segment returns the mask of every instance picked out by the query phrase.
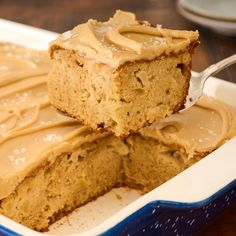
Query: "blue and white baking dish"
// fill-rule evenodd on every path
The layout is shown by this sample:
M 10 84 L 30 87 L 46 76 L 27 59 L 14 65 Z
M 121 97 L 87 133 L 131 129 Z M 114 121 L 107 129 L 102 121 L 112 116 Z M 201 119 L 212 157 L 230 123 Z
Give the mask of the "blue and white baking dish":
M 72 235 L 77 236 L 110 235 L 189 235 L 199 229 L 217 214 L 227 207 L 236 200 L 236 137 L 234 137 L 218 149 L 197 163 L 154 190 L 142 196 L 133 190 L 121 189 L 117 189 L 82 207 L 84 209 L 76 211 L 69 216 L 61 220 L 52 226 L 48 232 L 44 233 L 36 232 L 5 217 L 0 214 L 0 236 L 18 236 L 23 235 L 27 236 Z M 0 41 L 8 41 L 20 44 L 37 49 L 47 49 L 49 41 L 53 40 L 57 34 L 47 31 L 15 23 L 0 19 Z M 229 104 L 236 108 L 236 84 L 229 83 L 215 78 L 212 78 L 207 81 L 205 88 L 205 93 Z

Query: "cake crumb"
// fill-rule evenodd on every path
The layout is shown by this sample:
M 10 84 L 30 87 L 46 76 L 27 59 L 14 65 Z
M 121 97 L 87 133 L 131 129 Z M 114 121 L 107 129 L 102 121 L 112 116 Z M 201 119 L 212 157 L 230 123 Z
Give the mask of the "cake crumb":
M 115 195 L 118 200 L 121 200 L 123 198 L 118 194 Z

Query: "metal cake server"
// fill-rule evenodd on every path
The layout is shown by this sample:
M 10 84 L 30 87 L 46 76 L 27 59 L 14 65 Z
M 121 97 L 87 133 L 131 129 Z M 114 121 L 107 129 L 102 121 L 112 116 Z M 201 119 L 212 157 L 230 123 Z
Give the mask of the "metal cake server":
M 190 85 L 188 92 L 188 97 L 187 95 L 186 101 L 184 105 L 184 108 L 179 111 L 181 112 L 189 108 L 195 104 L 199 99 L 202 96 L 203 92 L 204 85 L 207 79 L 211 76 L 219 72 L 229 66 L 235 63 L 236 63 L 236 54 L 235 54 L 231 56 L 222 60 L 217 63 L 210 66 L 203 71 L 197 75 L 193 76 L 194 75 L 191 76 Z

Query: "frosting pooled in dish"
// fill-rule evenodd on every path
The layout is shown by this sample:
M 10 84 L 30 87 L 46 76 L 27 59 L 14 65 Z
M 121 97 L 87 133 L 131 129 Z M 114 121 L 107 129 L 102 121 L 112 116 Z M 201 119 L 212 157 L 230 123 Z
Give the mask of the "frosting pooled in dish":
M 187 49 L 192 43 L 196 43 L 198 38 L 198 32 L 190 31 L 164 29 L 160 27 L 152 27 L 146 22 L 139 23 L 136 19 L 136 17 L 133 13 L 121 11 L 117 11 L 113 17 L 106 22 L 101 22 L 91 19 L 86 23 L 76 26 L 73 30 L 66 32 L 58 37 L 59 38 L 51 43 L 51 48 L 55 47 L 75 50 L 80 54 L 86 56 L 86 57 L 109 65 L 112 67 L 117 67 L 127 62 L 139 60 L 151 60 L 161 55 L 168 55 L 172 53 L 178 53 Z

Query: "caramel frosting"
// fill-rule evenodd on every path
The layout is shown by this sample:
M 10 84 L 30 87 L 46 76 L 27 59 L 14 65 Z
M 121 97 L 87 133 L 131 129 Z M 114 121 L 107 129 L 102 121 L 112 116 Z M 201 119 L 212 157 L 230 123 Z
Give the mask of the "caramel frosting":
M 162 28 L 161 26 L 153 27 L 146 21 L 142 22 L 138 21 L 133 13 L 118 10 L 111 19 L 105 22 L 99 22 L 93 19 L 88 20 L 88 22 L 79 25 L 70 31 L 68 31 L 59 36 L 55 41 L 51 42 L 51 55 L 54 48 L 62 48 L 76 51 L 79 54 L 97 62 L 104 63 L 114 68 L 118 67 L 126 62 L 130 62 L 138 60 L 151 60 L 162 55 L 166 55 L 173 54 L 188 50 L 190 45 L 198 40 L 199 35 L 197 31 L 171 30 Z
M 192 158 L 196 154 L 205 155 L 211 152 L 220 146 L 228 139 L 236 135 L 236 110 L 226 104 L 205 95 L 199 101 L 196 105 L 183 112 L 175 114 L 158 123 L 152 125 L 141 130 L 141 134 L 144 136 L 155 138 L 168 146 L 179 147 L 185 151 L 188 155 L 188 158 Z
M 55 161 L 59 155 L 69 153 L 67 154 L 75 153 L 76 150 L 82 143 L 91 141 L 110 135 L 106 133 L 100 134 L 92 132 L 78 123 L 73 119 L 64 115 L 51 106 L 48 99 L 48 95 L 46 85 L 47 74 L 50 69 L 50 65 L 47 53 L 27 49 L 14 45 L 5 43 L 0 45 L 0 154 L 0 200 L 6 197 L 15 190 L 15 189 L 25 177 L 30 175 L 43 165 L 49 165 Z M 166 119 L 162 122 L 156 123 L 149 127 L 143 129 L 139 132 L 145 136 L 154 138 L 167 145 L 177 146 L 186 150 L 190 158 L 196 153 L 207 153 L 212 151 L 219 146 L 227 139 L 236 134 L 236 111 L 229 106 L 225 104 L 208 97 L 204 97 L 197 105 L 179 114 L 176 114 Z M 127 152 L 121 150 L 121 146 L 116 148 L 122 153 Z

